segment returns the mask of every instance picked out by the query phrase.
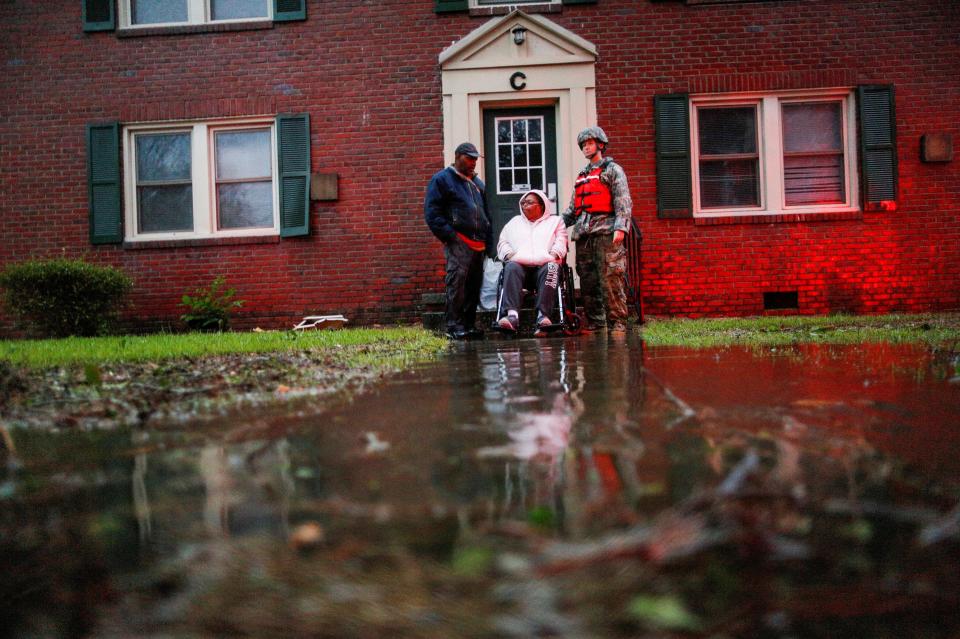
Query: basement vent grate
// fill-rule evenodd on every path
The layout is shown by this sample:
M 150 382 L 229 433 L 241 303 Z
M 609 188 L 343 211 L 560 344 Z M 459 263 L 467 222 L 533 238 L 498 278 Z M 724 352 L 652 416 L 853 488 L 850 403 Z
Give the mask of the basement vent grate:
M 775 292 L 763 292 L 763 304 L 764 310 L 799 309 L 798 291 L 779 291 Z

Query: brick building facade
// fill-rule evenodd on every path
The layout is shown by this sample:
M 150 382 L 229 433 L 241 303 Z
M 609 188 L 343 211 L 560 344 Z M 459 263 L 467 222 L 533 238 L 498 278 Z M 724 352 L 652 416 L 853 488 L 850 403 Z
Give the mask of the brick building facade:
M 147 326 L 177 323 L 180 295 L 223 274 L 245 302 L 236 326 L 284 327 L 306 314 L 343 313 L 358 322 L 416 320 L 422 293 L 442 290 L 442 250 L 423 224 L 424 185 L 464 138 L 483 146 L 481 172 L 498 207 L 512 212 L 511 190 L 540 185 L 566 205 L 581 158 L 574 143 L 577 129 L 599 123 L 612 139 L 609 153 L 626 168 L 643 243 L 642 289 L 645 312 L 661 316 L 960 310 L 960 164 L 949 151 L 960 127 L 960 8 L 951 0 L 725 0 L 561 0 L 503 3 L 486 0 L 221 0 L 11 1 L 1 2 L 3 78 L 0 82 L 0 265 L 34 257 L 77 256 L 122 268 L 135 279 L 129 322 Z M 11 334 L 11 318 L 0 314 L 0 334 Z

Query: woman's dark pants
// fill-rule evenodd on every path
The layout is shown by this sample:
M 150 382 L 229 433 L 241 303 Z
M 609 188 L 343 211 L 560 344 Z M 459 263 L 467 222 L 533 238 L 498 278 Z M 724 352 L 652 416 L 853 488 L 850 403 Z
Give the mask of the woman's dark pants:
M 551 317 L 557 298 L 557 288 L 559 276 L 559 263 L 551 262 L 541 266 L 524 266 L 514 262 L 506 262 L 504 266 L 503 287 L 503 297 L 501 307 L 501 315 L 505 315 L 508 310 L 519 310 L 522 300 L 522 290 L 526 287 L 529 291 L 536 287 L 537 293 L 537 307 L 540 316 Z

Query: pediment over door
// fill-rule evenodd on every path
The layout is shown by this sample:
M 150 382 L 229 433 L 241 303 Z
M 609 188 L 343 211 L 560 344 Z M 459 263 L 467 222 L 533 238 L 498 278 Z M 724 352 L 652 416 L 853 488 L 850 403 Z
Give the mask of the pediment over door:
M 596 62 L 596 46 L 574 33 L 539 15 L 528 15 L 518 9 L 509 14 L 489 21 L 443 51 L 439 57 L 440 68 L 445 71 L 517 66 L 564 65 Z M 525 42 L 519 45 L 514 42 L 513 30 L 519 27 L 526 29 Z

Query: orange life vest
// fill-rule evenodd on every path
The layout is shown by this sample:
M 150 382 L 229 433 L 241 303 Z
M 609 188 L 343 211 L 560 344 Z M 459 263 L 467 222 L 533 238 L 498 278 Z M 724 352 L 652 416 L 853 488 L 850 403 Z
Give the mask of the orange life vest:
M 607 165 L 606 160 L 588 172 L 581 172 L 575 183 L 575 199 L 576 215 L 585 212 L 595 215 L 611 214 L 613 211 L 612 194 L 608 185 L 601 181 L 600 176 Z

